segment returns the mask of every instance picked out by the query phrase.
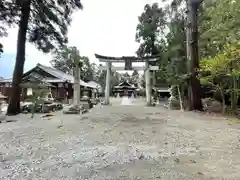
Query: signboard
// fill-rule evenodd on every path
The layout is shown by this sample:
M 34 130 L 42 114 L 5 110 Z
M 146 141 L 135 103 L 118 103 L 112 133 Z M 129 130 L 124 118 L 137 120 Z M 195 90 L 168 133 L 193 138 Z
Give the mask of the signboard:
M 155 71 L 159 70 L 159 67 L 157 66 L 151 66 L 150 64 L 149 68 L 150 70 Z
M 132 70 L 132 61 L 130 60 L 125 60 L 125 66 L 124 70 Z

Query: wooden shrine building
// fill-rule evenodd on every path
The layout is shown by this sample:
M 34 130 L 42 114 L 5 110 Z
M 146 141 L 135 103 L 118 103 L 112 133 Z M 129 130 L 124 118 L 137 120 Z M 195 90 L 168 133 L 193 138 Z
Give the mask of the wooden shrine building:
M 41 64 L 37 64 L 35 67 L 23 74 L 22 80 L 25 83 L 32 83 L 33 79 L 37 79 L 48 86 L 53 98 L 56 100 L 61 101 L 71 99 L 73 98 L 73 90 L 74 78 L 72 75 L 64 73 L 64 72 L 48 66 L 45 66 Z M 1 79 L 0 82 L 0 90 L 3 95 L 9 97 L 11 94 L 11 88 L 12 80 L 10 79 Z M 84 92 L 88 92 L 89 97 L 91 97 L 92 93 L 96 88 L 96 87 L 81 80 L 80 79 L 81 94 L 82 96 Z M 25 87 L 26 88 L 22 88 L 22 100 L 26 96 L 27 88 Z
M 131 97 L 133 95 L 135 96 L 136 95 L 136 91 L 137 87 L 136 87 L 132 84 L 129 83 L 125 81 L 121 83 L 117 86 L 114 86 L 112 91 L 115 96 L 118 96 L 119 94 L 120 97 L 125 96 L 127 96 Z

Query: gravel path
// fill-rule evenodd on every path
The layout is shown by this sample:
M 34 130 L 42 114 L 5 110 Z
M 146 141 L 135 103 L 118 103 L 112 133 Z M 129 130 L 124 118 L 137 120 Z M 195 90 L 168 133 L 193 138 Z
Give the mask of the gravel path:
M 90 113 L 83 115 L 64 115 L 57 113 L 51 119 L 43 119 L 37 114 L 35 119 L 28 119 L 26 115 L 21 115 L 14 117 L 8 117 L 8 119 L 18 119 L 17 122 L 4 123 L 0 124 L 0 179 L 33 180 L 59 180 L 63 179 L 67 180 L 92 180 L 121 180 L 143 180 L 153 179 L 173 180 L 232 179 L 240 179 L 240 128 L 228 125 L 228 122 L 219 118 L 214 118 L 209 116 L 196 114 L 189 112 L 169 111 L 161 107 L 143 107 L 143 100 L 133 100 L 133 106 L 120 106 L 122 99 L 114 99 L 111 106 L 96 106 Z
M 122 98 L 121 105 L 132 105 L 132 98 L 130 98 L 126 96 L 125 96 L 123 97 Z

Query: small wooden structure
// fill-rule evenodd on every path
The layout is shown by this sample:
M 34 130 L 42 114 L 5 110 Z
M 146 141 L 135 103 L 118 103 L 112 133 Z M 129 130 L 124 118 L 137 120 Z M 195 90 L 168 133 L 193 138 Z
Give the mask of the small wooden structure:
M 110 93 L 110 89 L 111 71 L 114 70 L 139 70 L 143 70 L 145 71 L 146 91 L 146 96 L 147 104 L 148 106 L 152 105 L 151 100 L 152 93 L 151 82 L 151 71 L 155 71 L 158 70 L 158 66 L 156 66 L 156 61 L 159 56 L 138 57 L 130 56 L 116 57 L 104 56 L 97 54 L 95 54 L 95 57 L 101 62 L 105 62 L 107 66 L 103 66 L 100 68 L 108 70 L 107 71 L 106 79 L 105 96 L 105 103 L 106 105 L 110 104 L 110 99 L 109 101 Z M 145 62 L 145 66 L 143 67 L 132 67 L 132 62 Z M 112 63 L 125 63 L 125 67 L 124 68 L 120 67 L 114 67 L 113 68 Z
M 113 90 L 112 90 L 116 97 L 119 94 L 120 97 L 124 96 L 128 95 L 127 96 L 131 97 L 133 94 L 135 97 L 137 87 L 136 87 L 133 85 L 125 81 L 121 83 L 118 86 L 114 86 Z

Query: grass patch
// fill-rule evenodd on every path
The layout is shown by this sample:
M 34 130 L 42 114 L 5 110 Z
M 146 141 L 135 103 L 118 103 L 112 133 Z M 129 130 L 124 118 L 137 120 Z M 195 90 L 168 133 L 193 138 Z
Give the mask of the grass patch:
M 240 124 L 240 119 L 236 118 L 232 118 L 230 119 L 229 117 L 228 122 L 229 120 L 228 125 L 231 125 Z

